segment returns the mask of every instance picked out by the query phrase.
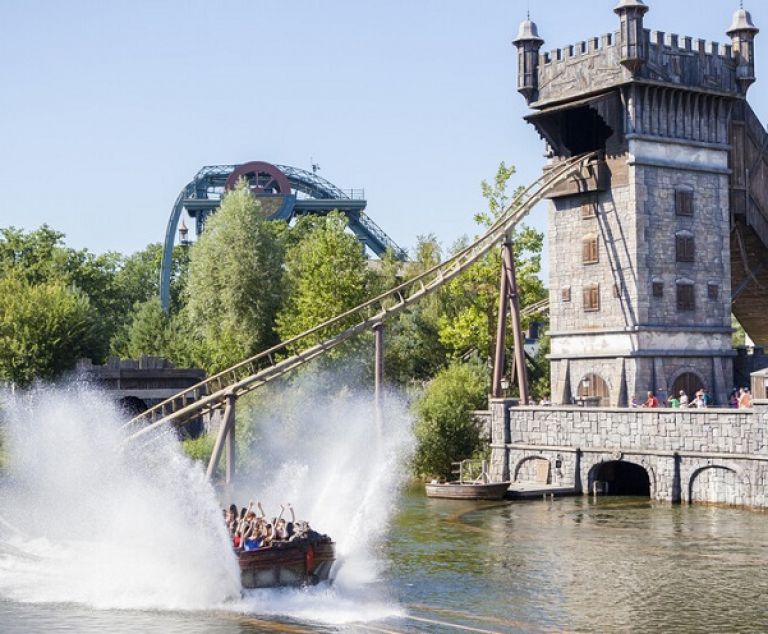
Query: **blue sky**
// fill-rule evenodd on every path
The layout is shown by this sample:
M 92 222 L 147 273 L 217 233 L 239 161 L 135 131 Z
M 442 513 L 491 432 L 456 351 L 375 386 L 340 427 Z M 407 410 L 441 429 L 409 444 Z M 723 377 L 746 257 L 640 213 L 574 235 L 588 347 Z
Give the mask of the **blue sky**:
M 66 233 L 70 246 L 129 253 L 162 239 L 170 210 L 179 191 L 203 165 L 261 160 L 309 169 L 311 157 L 322 166 L 319 174 L 342 188 L 365 188 L 370 216 L 403 247 L 413 247 L 419 234 L 433 233 L 447 246 L 463 234 L 474 234 L 473 213 L 483 207 L 479 182 L 492 176 L 500 160 L 517 165 L 519 185 L 537 178 L 543 164 L 543 147 L 532 127 L 521 119 L 528 110 L 515 89 L 516 61 L 511 42 L 526 11 L 527 0 L 490 0 L 286 1 L 120 0 L 102 1 L 2 0 L 0 4 L 0 187 L 0 225 L 33 229 L 44 222 Z M 530 8 L 548 50 L 617 29 L 615 0 L 530 0 Z M 649 0 L 646 27 L 722 42 L 738 2 L 731 0 Z M 751 0 L 745 4 L 764 33 L 757 40 L 757 83 L 750 89 L 750 101 L 761 118 L 768 117 L 768 8 L 764 0 Z M 546 217 L 540 210 L 530 222 L 543 229 Z

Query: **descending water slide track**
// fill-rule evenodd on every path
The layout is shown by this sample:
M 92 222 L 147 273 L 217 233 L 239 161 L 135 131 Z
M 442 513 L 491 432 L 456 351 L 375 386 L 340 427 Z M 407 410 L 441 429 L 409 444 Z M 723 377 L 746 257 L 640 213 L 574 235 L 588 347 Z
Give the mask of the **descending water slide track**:
M 124 427 L 144 425 L 127 439 L 136 440 L 163 426 L 171 424 L 180 426 L 199 416 L 222 408 L 236 398 L 280 377 L 348 340 L 410 307 L 460 274 L 484 256 L 496 245 L 503 241 L 511 231 L 550 191 L 569 179 L 580 175 L 598 159 L 597 153 L 592 152 L 571 158 L 554 166 L 516 197 L 487 231 L 474 242 L 447 260 L 366 302 L 277 345 L 216 374 L 156 405 L 126 423 Z M 351 322 L 355 323 L 313 345 L 307 344 L 311 337 Z

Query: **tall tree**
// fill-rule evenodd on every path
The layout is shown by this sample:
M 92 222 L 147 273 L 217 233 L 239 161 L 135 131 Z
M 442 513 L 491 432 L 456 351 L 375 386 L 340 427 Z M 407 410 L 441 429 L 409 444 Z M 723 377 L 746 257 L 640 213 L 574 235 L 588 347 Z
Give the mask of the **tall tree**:
M 490 347 L 495 338 L 501 260 L 499 251 L 495 250 L 449 284 L 444 295 L 445 312 L 440 321 L 440 338 L 444 345 L 458 357 L 477 351 L 483 359 L 490 357 Z M 523 225 L 512 232 L 512 238 L 521 307 L 543 299 L 547 293 L 539 275 L 541 267 L 541 251 L 543 247 L 543 234 Z M 488 211 L 476 214 L 475 219 L 483 230 L 489 227 L 504 211 L 513 197 L 508 191 L 510 178 L 516 173 L 513 166 L 507 167 L 502 161 L 492 184 L 483 180 L 482 192 L 488 203 Z M 454 252 L 465 246 L 466 242 L 455 245 Z
M 360 244 L 355 237 L 346 231 L 347 219 L 342 215 L 335 212 L 321 218 L 303 219 L 298 228 L 301 238 L 288 249 L 286 256 L 286 284 L 288 292 L 285 304 L 277 316 L 277 331 L 282 341 L 291 338 L 363 302 L 372 290 L 373 277 L 367 266 L 367 261 Z M 354 323 L 353 317 L 332 330 L 318 332 L 303 343 L 301 347 L 315 343 Z
M 439 290 L 425 298 L 387 323 L 385 333 L 385 375 L 389 382 L 402 385 L 431 378 L 445 363 L 446 351 L 439 337 L 439 319 L 442 312 L 442 298 Z M 384 257 L 378 283 L 382 292 L 439 264 L 441 259 L 441 249 L 434 235 L 419 236 L 411 260 L 404 263 Z
M 87 296 L 80 290 L 56 281 L 31 284 L 20 275 L 7 275 L 0 278 L 0 378 L 23 387 L 28 385 L 37 378 L 48 380 L 55 379 L 63 372 L 73 368 L 79 358 L 92 357 L 99 342 L 99 334 L 96 327 L 97 316 Z
M 221 370 L 275 343 L 274 319 L 283 297 L 283 267 L 282 222 L 267 221 L 261 211 L 261 206 L 243 182 L 236 189 L 225 196 L 219 209 L 207 222 L 205 231 L 191 248 L 187 288 L 189 318 L 196 335 L 202 342 L 203 357 L 200 361 L 208 371 Z

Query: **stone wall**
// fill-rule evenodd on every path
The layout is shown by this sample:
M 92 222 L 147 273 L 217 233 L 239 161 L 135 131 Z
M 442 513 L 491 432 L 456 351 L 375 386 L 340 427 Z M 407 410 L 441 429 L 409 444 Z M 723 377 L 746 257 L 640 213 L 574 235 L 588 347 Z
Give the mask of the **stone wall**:
M 708 409 L 700 410 L 535 407 L 511 407 L 508 401 L 493 399 L 490 404 L 492 423 L 492 474 L 495 479 L 530 479 L 532 458 L 549 460 L 551 472 L 561 486 L 571 486 L 579 493 L 591 492 L 595 479 L 595 467 L 610 462 L 628 462 L 642 467 L 649 476 L 651 498 L 672 502 L 705 502 L 767 508 L 768 502 L 768 401 L 757 401 L 753 410 Z

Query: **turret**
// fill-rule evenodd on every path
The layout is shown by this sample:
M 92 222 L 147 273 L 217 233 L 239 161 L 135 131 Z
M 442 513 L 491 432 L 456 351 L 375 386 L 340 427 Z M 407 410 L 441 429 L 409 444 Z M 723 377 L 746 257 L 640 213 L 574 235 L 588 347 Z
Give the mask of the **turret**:
M 518 90 L 526 99 L 529 104 L 538 98 L 538 74 L 539 50 L 545 41 L 539 37 L 537 27 L 535 23 L 527 19 L 520 24 L 517 36 L 513 43 L 518 50 Z
M 647 61 L 648 49 L 643 23 L 643 17 L 649 8 L 640 0 L 622 0 L 614 9 L 620 20 L 620 48 L 621 54 L 620 63 L 632 73 L 636 73 Z
M 749 87 L 755 80 L 754 55 L 754 39 L 759 30 L 752 21 L 750 13 L 742 8 L 736 11 L 733 17 L 733 22 L 726 34 L 732 38 L 732 50 L 738 61 L 737 76 L 743 92 L 745 93 Z

